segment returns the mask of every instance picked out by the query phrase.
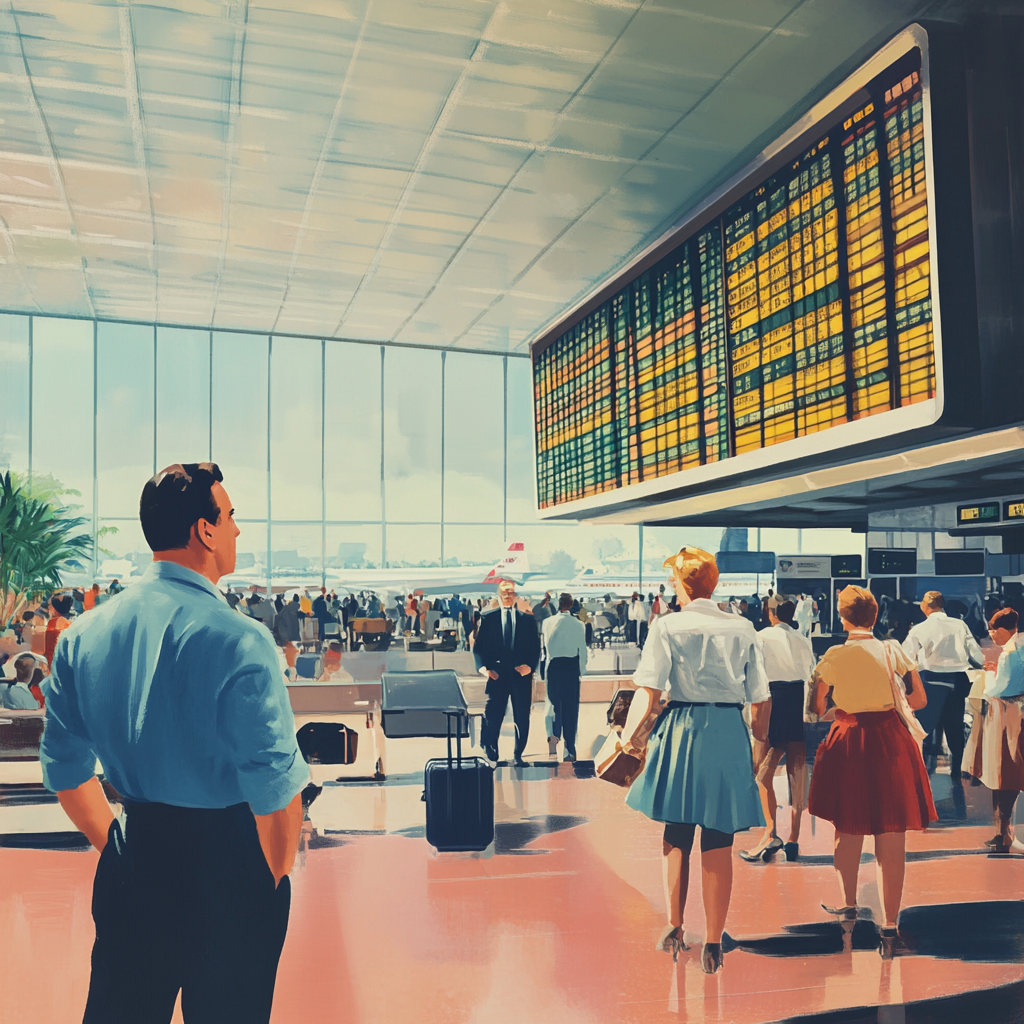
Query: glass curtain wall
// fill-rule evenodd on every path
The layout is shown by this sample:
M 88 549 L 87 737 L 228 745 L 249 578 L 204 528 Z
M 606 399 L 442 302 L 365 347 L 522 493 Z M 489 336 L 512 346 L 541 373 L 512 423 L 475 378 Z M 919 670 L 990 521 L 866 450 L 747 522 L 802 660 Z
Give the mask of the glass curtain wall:
M 3 314 L 0 318 L 0 472 L 7 468 L 50 487 L 59 481 L 65 501 L 89 522 L 95 560 L 86 574 L 128 576 L 151 559 L 136 516 L 142 485 L 156 470 L 175 462 L 216 461 L 221 466 L 240 527 L 238 573 L 262 585 L 277 578 L 343 584 L 347 571 L 380 568 L 494 566 L 512 542 L 524 543 L 530 567 L 566 579 L 591 566 L 632 575 L 643 552 L 644 578 L 660 582 L 662 559 L 686 542 L 716 551 L 721 530 L 709 528 L 646 528 L 538 522 L 534 514 L 532 375 L 528 358 L 169 327 Z M 759 547 L 784 553 L 861 551 L 862 539 L 845 531 L 808 531 L 764 530 Z
M 142 485 L 155 471 L 175 462 L 215 461 L 221 465 L 240 527 L 238 570 L 262 585 L 277 578 L 343 581 L 347 569 L 494 566 L 512 542 L 524 542 L 531 568 L 574 572 L 590 565 L 638 558 L 638 529 L 538 523 L 533 513 L 532 403 L 529 361 L 522 358 L 170 327 L 6 314 L 0 318 L 0 465 L 37 482 L 52 478 L 89 524 L 95 560 L 85 575 L 128 577 L 151 559 L 136 516 Z

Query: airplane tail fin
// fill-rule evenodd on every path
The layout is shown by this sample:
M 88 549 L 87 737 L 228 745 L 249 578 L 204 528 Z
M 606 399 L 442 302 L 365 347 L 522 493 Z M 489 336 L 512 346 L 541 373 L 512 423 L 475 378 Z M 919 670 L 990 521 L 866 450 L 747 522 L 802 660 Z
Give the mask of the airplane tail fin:
M 504 556 L 487 575 L 484 582 L 494 582 L 499 579 L 509 577 L 514 579 L 522 578 L 524 574 L 529 572 L 529 563 L 525 544 L 521 542 L 510 543 Z

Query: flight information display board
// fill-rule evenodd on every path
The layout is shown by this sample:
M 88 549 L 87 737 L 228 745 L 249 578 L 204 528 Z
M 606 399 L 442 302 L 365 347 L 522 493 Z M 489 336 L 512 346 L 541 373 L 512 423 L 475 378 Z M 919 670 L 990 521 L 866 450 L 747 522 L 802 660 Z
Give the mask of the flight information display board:
M 763 176 L 665 256 L 545 346 L 533 351 L 538 506 L 551 508 L 736 457 L 932 399 L 936 393 L 922 49 L 914 45 L 855 90 L 839 114 L 815 127 L 811 142 L 768 177 Z

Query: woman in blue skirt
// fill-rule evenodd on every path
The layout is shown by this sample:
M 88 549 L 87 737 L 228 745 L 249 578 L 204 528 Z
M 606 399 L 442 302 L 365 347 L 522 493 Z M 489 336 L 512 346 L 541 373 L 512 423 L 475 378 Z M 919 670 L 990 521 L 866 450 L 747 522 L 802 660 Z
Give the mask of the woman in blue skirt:
M 635 753 L 646 727 L 663 699 L 667 701 L 648 741 L 646 767 L 627 793 L 626 804 L 665 824 L 663 854 L 668 923 L 657 944 L 676 958 L 683 945 L 683 914 L 688 888 L 689 856 L 697 826 L 701 827 L 702 891 L 707 926 L 701 964 L 705 973 L 717 973 L 723 962 L 721 939 L 731 895 L 733 834 L 765 823 L 754 775 L 750 736 L 742 714 L 745 703 L 752 704 L 751 726 L 756 739 L 767 740 L 770 692 L 756 632 L 748 619 L 721 611 L 711 597 L 719 577 L 714 557 L 699 549 L 686 547 L 666 562 L 682 611 L 657 619 L 651 627 L 634 680 L 638 687 L 623 734 L 625 751 Z

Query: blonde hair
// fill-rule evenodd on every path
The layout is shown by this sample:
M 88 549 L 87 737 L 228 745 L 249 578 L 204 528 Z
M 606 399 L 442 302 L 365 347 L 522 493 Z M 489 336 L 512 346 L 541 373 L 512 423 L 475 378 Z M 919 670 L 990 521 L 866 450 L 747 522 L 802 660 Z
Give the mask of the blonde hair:
M 712 595 L 718 582 L 719 574 L 714 556 L 698 548 L 684 546 L 677 555 L 671 556 L 663 562 L 663 568 L 671 570 L 676 582 L 684 588 L 691 599 L 706 598 Z
M 837 605 L 840 617 L 855 627 L 869 629 L 873 627 L 877 618 L 878 608 L 877 602 L 873 594 L 869 590 L 853 584 L 847 586 L 839 593 Z

